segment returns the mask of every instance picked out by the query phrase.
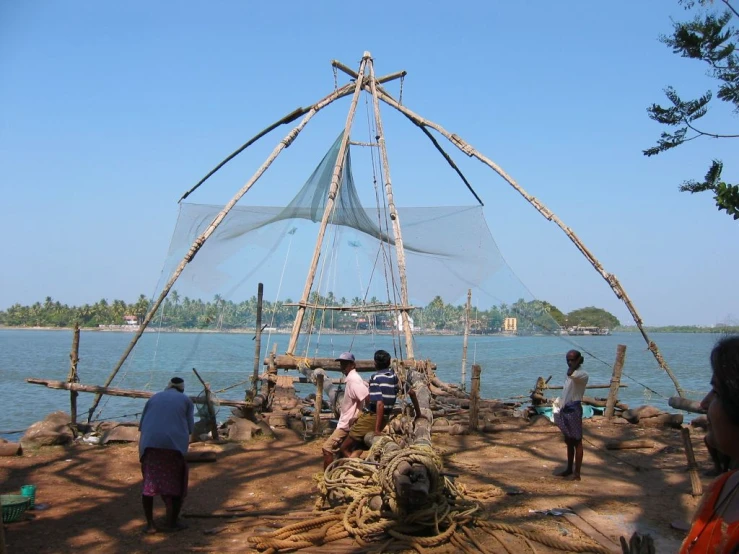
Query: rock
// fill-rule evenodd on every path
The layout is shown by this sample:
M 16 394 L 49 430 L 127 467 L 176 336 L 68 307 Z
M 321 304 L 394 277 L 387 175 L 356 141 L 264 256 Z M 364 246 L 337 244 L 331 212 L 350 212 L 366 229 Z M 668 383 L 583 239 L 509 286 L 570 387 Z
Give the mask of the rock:
M 193 435 L 199 438 L 203 435 L 207 435 L 211 439 L 211 426 L 209 422 L 202 419 L 197 420 L 194 425 Z
M 100 442 L 104 445 L 113 442 L 138 442 L 139 438 L 139 431 L 137 426 L 121 424 L 109 430 L 104 433 Z
M 288 422 L 287 421 L 288 418 L 286 414 L 272 414 L 268 416 L 268 423 L 272 426 L 278 428 L 283 428 L 287 427 Z
M 646 418 L 642 418 L 639 420 L 639 424 L 646 427 L 657 427 L 662 426 L 674 428 L 678 428 L 682 427 L 683 419 L 683 415 L 681 414 L 661 413 L 655 416 Z
M 229 441 L 246 441 L 250 440 L 256 436 L 261 436 L 263 432 L 262 428 L 257 424 L 251 421 L 243 419 L 234 419 L 228 429 L 228 433 L 227 437 Z
M 35 423 L 29 428 L 21 439 L 21 443 L 24 448 L 33 447 L 59 445 L 70 444 L 74 439 L 74 434 L 70 426 L 71 420 L 69 415 L 61 411 L 50 413 L 44 420 Z
M 695 418 L 691 421 L 691 426 L 699 428 L 706 429 L 708 424 L 707 416 L 703 415 L 702 415 Z
M 664 412 L 653 406 L 644 405 L 633 409 L 625 410 L 622 415 L 622 417 L 631 423 L 638 423 L 640 419 L 652 417 L 659 415 Z
M 435 427 L 446 427 L 451 425 L 450 420 L 444 417 L 440 417 L 433 420 L 432 428 Z
M 272 438 L 276 438 L 274 432 L 266 420 L 260 420 L 257 424 L 262 431 L 261 436 Z

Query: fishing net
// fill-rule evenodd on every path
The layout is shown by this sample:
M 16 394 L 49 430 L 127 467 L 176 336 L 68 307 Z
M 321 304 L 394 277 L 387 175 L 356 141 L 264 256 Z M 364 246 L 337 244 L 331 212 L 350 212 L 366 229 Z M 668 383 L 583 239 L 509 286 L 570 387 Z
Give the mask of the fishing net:
M 242 398 L 253 371 L 258 283 L 264 283 L 263 336 L 260 360 L 274 347 L 278 354 L 284 353 L 310 268 L 342 136 L 338 137 L 302 187 L 286 184 L 279 189 L 298 191 L 279 206 L 236 205 L 189 263 L 113 383 L 143 389 L 158 388 L 165 374 L 193 378 L 189 370 L 196 367 L 215 391 L 231 391 L 225 397 Z M 560 328 L 546 303 L 536 300 L 506 263 L 493 238 L 480 206 L 398 207 L 404 249 L 415 358 L 430 358 L 439 365 L 439 377 L 450 382 L 460 382 L 459 368 L 466 317 L 467 294 L 471 291 L 469 364 L 481 361 L 501 375 L 514 375 L 537 361 L 554 368 L 568 347 L 559 340 L 539 343 L 535 360 L 516 357 L 503 341 L 478 346 L 475 337 L 504 339 L 529 335 L 559 337 Z M 362 183 L 362 190 L 375 188 L 375 205 L 362 206 L 352 168 L 353 147 L 347 151 L 342 179 L 323 242 L 301 332 L 295 357 L 331 357 L 350 349 L 360 358 L 370 358 L 379 347 L 402 359 L 407 356 L 400 312 L 394 307 L 402 304 L 400 277 L 392 222 L 381 178 Z M 182 203 L 154 299 L 159 295 L 167 280 L 197 239 L 220 212 L 221 206 Z M 503 392 L 491 389 L 493 380 L 483 380 L 483 394 L 490 396 Z M 124 401 L 105 399 L 116 406 Z M 510 389 L 520 391 L 519 381 Z
M 255 326 L 253 298 L 259 281 L 266 284 L 266 322 L 271 329 L 291 325 L 296 309 L 287 305 L 300 299 L 313 255 L 315 241 L 328 198 L 332 172 L 342 139 L 340 135 L 298 193 L 284 206 L 235 206 L 187 267 L 175 286 L 177 306 L 170 300 L 163 310 L 161 321 L 164 326 L 229 329 Z M 537 302 L 507 266 L 489 230 L 480 206 L 398 208 L 406 259 L 409 303 L 419 309 L 412 313 L 415 328 L 441 332 L 459 331 L 464 325 L 462 306 L 470 289 L 478 315 L 472 325 L 474 333 L 501 330 L 506 316 L 517 321 L 508 325 L 519 333 L 557 333 L 560 327 L 547 312 L 545 303 Z M 376 206 L 364 207 L 360 202 L 352 171 L 351 152 L 347 151 L 342 181 L 329 222 L 312 290 L 311 302 L 323 306 L 401 305 L 397 255 L 389 210 L 380 188 Z M 215 206 L 182 203 L 162 276 L 165 280 L 222 208 Z M 316 309 L 305 329 L 360 329 L 397 330 L 398 311 L 363 313 Z M 181 307 L 183 300 L 191 308 L 194 301 L 203 312 Z

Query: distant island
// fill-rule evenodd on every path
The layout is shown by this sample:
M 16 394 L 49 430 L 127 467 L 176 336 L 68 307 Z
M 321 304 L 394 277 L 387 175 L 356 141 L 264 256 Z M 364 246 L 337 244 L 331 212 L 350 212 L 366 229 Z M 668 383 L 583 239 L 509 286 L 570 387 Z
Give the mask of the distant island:
M 603 335 L 612 332 L 638 332 L 637 326 L 623 326 L 613 314 L 596 307 L 585 307 L 565 313 L 547 301 L 521 299 L 511 304 L 502 303 L 484 310 L 471 305 L 469 325 L 471 334 L 491 334 L 506 333 L 523 335 L 562 334 L 573 328 L 598 328 Z M 70 306 L 48 297 L 29 306 L 15 304 L 0 313 L 0 326 L 16 328 L 69 328 L 77 324 L 82 328 L 108 330 L 137 328 L 150 308 L 150 300 L 143 294 L 134 302 L 102 299 L 94 304 Z M 178 291 L 172 291 L 156 314 L 153 324 L 160 329 L 235 332 L 256 328 L 257 296 L 239 302 L 223 299 L 219 294 L 209 301 L 179 296 Z M 397 325 L 396 313 L 390 308 L 391 303 L 377 298 L 336 298 L 330 291 L 325 297 L 313 292 L 309 302 L 307 324 L 336 332 L 377 331 L 392 331 Z M 439 295 L 425 306 L 412 310 L 413 331 L 430 334 L 459 334 L 465 332 L 466 306 L 447 303 Z M 264 301 L 262 323 L 272 330 L 289 330 L 298 308 L 290 298 L 275 302 Z M 650 332 L 709 333 L 739 333 L 739 326 L 722 325 L 713 327 L 693 326 L 645 327 Z

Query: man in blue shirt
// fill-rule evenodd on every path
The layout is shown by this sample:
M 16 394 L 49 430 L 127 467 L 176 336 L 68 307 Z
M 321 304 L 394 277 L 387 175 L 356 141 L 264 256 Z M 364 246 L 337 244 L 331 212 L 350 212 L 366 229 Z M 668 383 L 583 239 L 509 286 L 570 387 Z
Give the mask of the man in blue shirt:
M 374 362 L 377 371 L 371 376 L 369 383 L 369 397 L 362 414 L 353 425 L 348 436 L 341 445 L 341 452 L 344 457 L 357 457 L 361 452 L 360 448 L 367 433 L 372 432 L 376 435 L 381 434 L 388 421 L 396 402 L 400 386 L 398 378 L 391 366 L 391 356 L 386 350 L 377 350 L 374 356 Z M 410 390 L 410 394 L 417 416 L 420 412 L 414 391 Z
M 184 456 L 189 448 L 189 439 L 194 427 L 194 404 L 184 393 L 184 380 L 178 377 L 173 377 L 166 389 L 153 395 L 146 403 L 139 425 L 140 432 L 139 449 L 143 480 L 142 501 L 147 522 L 146 533 L 153 533 L 157 531 L 153 519 L 153 501 L 155 496 L 161 495 L 167 508 L 167 525 L 170 530 L 179 530 L 187 526 L 178 519 L 188 484 L 188 467 Z

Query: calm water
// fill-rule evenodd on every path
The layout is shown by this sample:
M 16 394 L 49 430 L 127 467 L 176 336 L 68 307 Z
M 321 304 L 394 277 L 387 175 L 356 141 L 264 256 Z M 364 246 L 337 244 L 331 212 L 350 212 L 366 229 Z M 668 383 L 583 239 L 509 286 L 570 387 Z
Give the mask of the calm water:
M 608 384 L 617 344 L 627 345 L 626 362 L 622 382 L 629 386 L 621 391 L 621 399 L 633 406 L 648 403 L 667 409 L 667 397 L 676 394 L 672 382 L 659 368 L 639 335 L 634 332 L 601 337 L 469 337 L 468 362 L 482 365 L 482 393 L 484 397 L 505 399 L 528 394 L 538 376 L 554 376 L 550 384 L 562 384 L 566 368 L 563 357 L 569 348 L 578 348 L 586 354 L 585 369 L 590 373 L 590 384 Z M 172 375 L 178 374 L 186 379 L 188 394 L 197 394 L 200 389 L 190 368 L 195 367 L 216 391 L 248 379 L 253 370 L 254 343 L 250 334 L 147 333 L 141 339 L 130 361 L 123 368 L 112 385 L 127 388 L 161 390 Z M 68 372 L 72 333 L 66 331 L 0 330 L 0 432 L 23 429 L 53 410 L 69 410 L 68 392 L 25 383 L 26 376 L 65 381 Z M 653 338 L 690 397 L 698 399 L 707 391 L 710 374 L 708 355 L 719 335 L 701 334 L 655 334 Z M 81 336 L 79 373 L 82 384 L 102 384 L 129 342 L 133 334 L 112 332 L 83 332 Z M 461 375 L 462 337 L 419 336 L 415 341 L 416 358 L 429 358 L 438 364 L 438 376 L 449 383 L 459 383 Z M 301 352 L 313 355 L 332 356 L 350 348 L 360 358 L 370 358 L 377 347 L 393 351 L 392 337 L 386 336 L 324 335 L 311 338 L 308 351 L 303 344 Z M 104 397 L 100 418 L 114 418 L 142 411 L 144 400 Z M 276 340 L 279 352 L 284 352 L 288 337 L 284 335 L 263 336 L 263 352 L 268 352 Z M 244 384 L 218 394 L 221 398 L 243 399 Z M 86 414 L 94 395 L 81 393 L 78 399 L 79 413 Z M 605 396 L 607 391 L 590 391 L 597 396 Z

